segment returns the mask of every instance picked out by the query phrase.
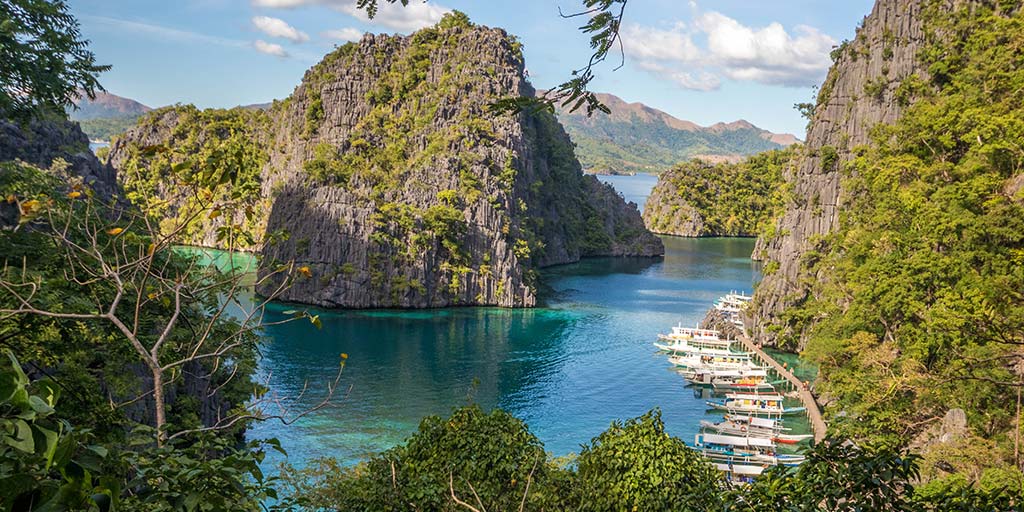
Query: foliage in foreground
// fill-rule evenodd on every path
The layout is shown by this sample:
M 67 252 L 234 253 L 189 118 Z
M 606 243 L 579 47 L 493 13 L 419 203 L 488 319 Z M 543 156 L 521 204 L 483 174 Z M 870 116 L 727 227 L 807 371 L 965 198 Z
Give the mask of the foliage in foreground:
M 658 410 L 622 423 L 618 422 L 584 446 L 579 456 L 556 460 L 544 455 L 543 446 L 521 421 L 500 410 L 487 413 L 474 406 L 455 410 L 449 418 L 427 417 L 405 445 L 388 450 L 355 467 L 345 469 L 332 459 L 323 459 L 304 470 L 291 469 L 285 478 L 299 503 L 311 509 L 346 510 L 580 510 L 593 511 L 644 510 L 717 511 L 904 511 L 1015 510 L 1021 506 L 1021 485 L 983 488 L 966 484 L 916 489 L 919 457 L 884 445 L 859 446 L 831 438 L 809 450 L 807 461 L 799 469 L 773 468 L 749 486 L 731 486 L 704 457 L 665 432 Z
M 125 444 L 105 440 L 86 428 L 77 427 L 57 413 L 61 391 L 59 384 L 50 378 L 30 382 L 12 352 L 6 351 L 0 357 L 0 511 L 62 511 L 66 510 L 127 511 L 240 511 L 259 510 L 261 500 L 277 497 L 272 485 L 277 479 L 264 477 L 260 467 L 267 446 L 280 450 L 276 442 L 256 442 L 238 446 L 229 436 L 200 436 L 185 442 L 172 443 L 160 448 L 152 446 L 153 433 L 144 427 L 130 434 Z
M 43 112 L 61 112 L 77 98 L 80 90 L 90 97 L 98 89 L 102 89 L 97 80 L 99 74 L 109 69 L 109 66 L 96 65 L 94 54 L 88 50 L 88 42 L 82 40 L 77 20 L 70 14 L 64 1 L 20 0 L 6 0 L 0 3 L 0 112 L 22 122 Z

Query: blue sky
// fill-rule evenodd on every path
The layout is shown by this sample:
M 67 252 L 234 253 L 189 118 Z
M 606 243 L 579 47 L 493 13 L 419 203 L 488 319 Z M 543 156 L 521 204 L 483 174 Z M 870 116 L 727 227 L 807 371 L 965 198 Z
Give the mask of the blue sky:
M 165 3 L 152 0 L 69 0 L 69 5 L 101 63 L 114 65 L 100 80 L 110 92 L 156 106 L 180 102 L 206 107 L 227 107 L 285 98 L 299 82 L 304 71 L 335 46 L 362 33 L 406 33 L 431 23 L 447 9 L 463 10 L 478 24 L 502 27 L 521 38 L 533 84 L 542 89 L 559 83 L 589 58 L 588 38 L 576 30 L 582 20 L 559 18 L 558 7 L 568 12 L 581 7 L 581 0 L 411 0 L 410 7 L 385 6 L 375 20 L 368 20 L 352 6 L 356 0 L 183 0 Z M 803 135 L 804 121 L 791 106 L 812 97 L 812 86 L 823 78 L 831 45 L 851 37 L 860 19 L 870 11 L 873 0 L 630 0 L 623 29 L 627 65 L 613 72 L 616 62 L 602 67 L 592 89 L 646 104 L 703 125 L 743 118 L 772 131 Z

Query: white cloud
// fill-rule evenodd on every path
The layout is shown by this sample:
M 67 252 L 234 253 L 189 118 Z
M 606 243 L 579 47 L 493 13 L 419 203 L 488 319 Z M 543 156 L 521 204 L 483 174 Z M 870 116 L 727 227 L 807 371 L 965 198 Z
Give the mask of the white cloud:
M 338 1 L 330 2 L 339 10 L 367 23 L 376 23 L 398 31 L 411 32 L 437 23 L 449 9 L 441 6 L 424 2 L 418 2 L 414 0 L 404 7 L 400 4 L 380 3 L 376 16 L 371 21 L 367 16 L 365 11 L 357 8 L 355 1 Z
M 711 90 L 719 88 L 722 77 L 738 81 L 752 81 L 765 84 L 801 87 L 819 83 L 826 73 L 831 62 L 829 54 L 836 40 L 814 28 L 804 25 L 796 26 L 790 34 L 781 24 L 774 22 L 760 28 L 745 26 L 736 20 L 717 12 L 701 13 L 694 9 L 694 22 L 689 25 L 679 24 L 668 30 L 632 25 L 623 26 L 622 34 L 624 51 L 640 68 L 688 89 Z
M 674 30 L 662 30 L 631 25 L 625 25 L 621 32 L 624 50 L 632 57 L 645 61 L 663 60 L 690 61 L 698 60 L 702 52 L 694 43 L 690 37 L 685 31 L 685 26 L 681 24 Z
M 435 3 L 429 3 L 424 0 L 411 0 L 406 7 L 399 3 L 395 4 L 382 0 L 378 0 L 378 10 L 376 15 L 371 21 L 367 16 L 365 10 L 358 8 L 356 0 L 251 0 L 252 4 L 257 7 L 280 8 L 293 8 L 311 5 L 324 5 L 349 15 L 363 22 L 379 25 L 402 32 L 411 32 L 437 23 L 449 9 Z
M 288 57 L 288 54 L 283 47 L 277 44 L 269 43 L 262 40 L 255 40 L 252 46 L 258 51 L 265 54 L 284 58 Z
M 338 30 L 329 30 L 322 33 L 322 36 L 326 38 L 347 41 L 358 41 L 362 39 L 364 33 L 358 29 L 352 28 L 343 28 Z
M 296 29 L 283 20 L 276 18 L 265 16 L 256 16 L 251 19 L 254 26 L 263 33 L 269 36 L 287 39 L 295 43 L 301 43 L 309 40 L 309 36 L 305 33 Z
M 296 51 L 290 54 L 278 45 L 274 45 L 261 41 L 257 43 L 241 40 L 232 39 L 168 27 L 146 22 L 90 15 L 80 15 L 81 19 L 100 26 L 117 33 L 130 33 L 152 40 L 201 45 L 215 45 L 228 48 L 234 48 L 249 51 L 254 48 L 263 53 L 280 56 L 295 57 L 305 61 L 314 62 L 318 61 L 322 55 Z
M 145 22 L 90 15 L 81 15 L 80 18 L 100 25 L 118 32 L 128 32 L 148 36 L 155 39 L 180 42 L 188 42 L 238 48 L 243 48 L 249 46 L 246 42 L 163 26 Z
M 667 66 L 659 64 L 656 62 L 640 60 L 637 64 L 639 68 L 661 77 L 675 83 L 685 89 L 704 91 L 709 91 L 718 89 L 721 85 L 721 79 L 715 74 L 704 71 L 691 72 L 679 70 L 675 70 Z

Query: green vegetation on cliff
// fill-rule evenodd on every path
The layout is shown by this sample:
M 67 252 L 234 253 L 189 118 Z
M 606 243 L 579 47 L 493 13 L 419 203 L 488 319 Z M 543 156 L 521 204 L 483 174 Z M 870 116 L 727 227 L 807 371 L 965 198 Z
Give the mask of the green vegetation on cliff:
M 817 249 L 803 256 L 807 274 L 827 276 L 813 285 L 813 298 L 785 312 L 787 332 L 807 335 L 806 354 L 822 366 L 818 390 L 831 399 L 832 430 L 847 435 L 902 443 L 912 437 L 925 444 L 938 437 L 937 424 L 950 409 L 961 408 L 966 412 L 967 432 L 927 452 L 923 474 L 934 479 L 1020 482 L 1020 388 L 1024 382 L 1024 196 L 1024 100 L 1024 75 L 1020 48 L 1024 47 L 1024 16 L 1016 2 L 977 2 L 952 16 L 938 13 L 929 2 L 924 10 L 929 43 L 919 55 L 930 75 L 904 80 L 896 97 L 915 99 L 895 125 L 877 127 L 872 145 L 855 148 L 855 158 L 843 168 L 845 197 L 838 232 L 819 240 Z
M 138 122 L 140 116 L 126 116 L 124 117 L 116 117 L 83 119 L 78 121 L 83 132 L 88 136 L 90 140 L 109 141 L 115 136 L 120 135 L 133 126 Z
M 137 130 L 143 133 L 151 131 L 167 131 L 157 143 L 151 146 L 129 136 L 113 142 L 118 155 L 117 167 L 128 199 L 135 205 L 162 221 L 166 225 L 165 234 L 170 234 L 170 226 L 183 226 L 182 230 L 172 234 L 182 244 L 250 249 L 262 240 L 268 204 L 261 192 L 263 168 L 269 158 L 265 144 L 266 130 L 270 123 L 267 113 L 259 109 L 200 110 L 191 105 L 166 107 L 152 111 L 139 122 Z M 201 187 L 196 194 L 185 196 L 180 193 L 182 185 L 207 183 L 219 186 L 215 194 L 212 187 Z M 206 218 L 193 222 L 186 221 L 212 204 L 222 204 L 222 208 L 205 213 Z M 245 211 L 247 215 L 225 216 L 221 214 L 226 210 Z
M 648 229 L 658 233 L 686 236 L 756 236 L 769 228 L 782 210 L 785 200 L 784 169 L 792 163 L 797 154 L 796 148 L 763 152 L 738 163 L 710 164 L 700 160 L 694 160 L 677 165 L 659 176 L 659 180 L 645 206 L 644 219 Z

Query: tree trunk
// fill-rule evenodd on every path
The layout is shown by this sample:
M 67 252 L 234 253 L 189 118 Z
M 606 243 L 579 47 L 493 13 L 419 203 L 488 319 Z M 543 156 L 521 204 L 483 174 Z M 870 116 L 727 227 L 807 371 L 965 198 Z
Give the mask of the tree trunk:
M 164 430 L 164 426 L 166 421 L 165 412 L 165 406 L 163 384 L 163 374 L 161 369 L 157 368 L 152 368 L 153 382 L 153 393 L 155 408 L 155 426 L 157 430 L 157 445 L 161 447 L 166 436 Z

